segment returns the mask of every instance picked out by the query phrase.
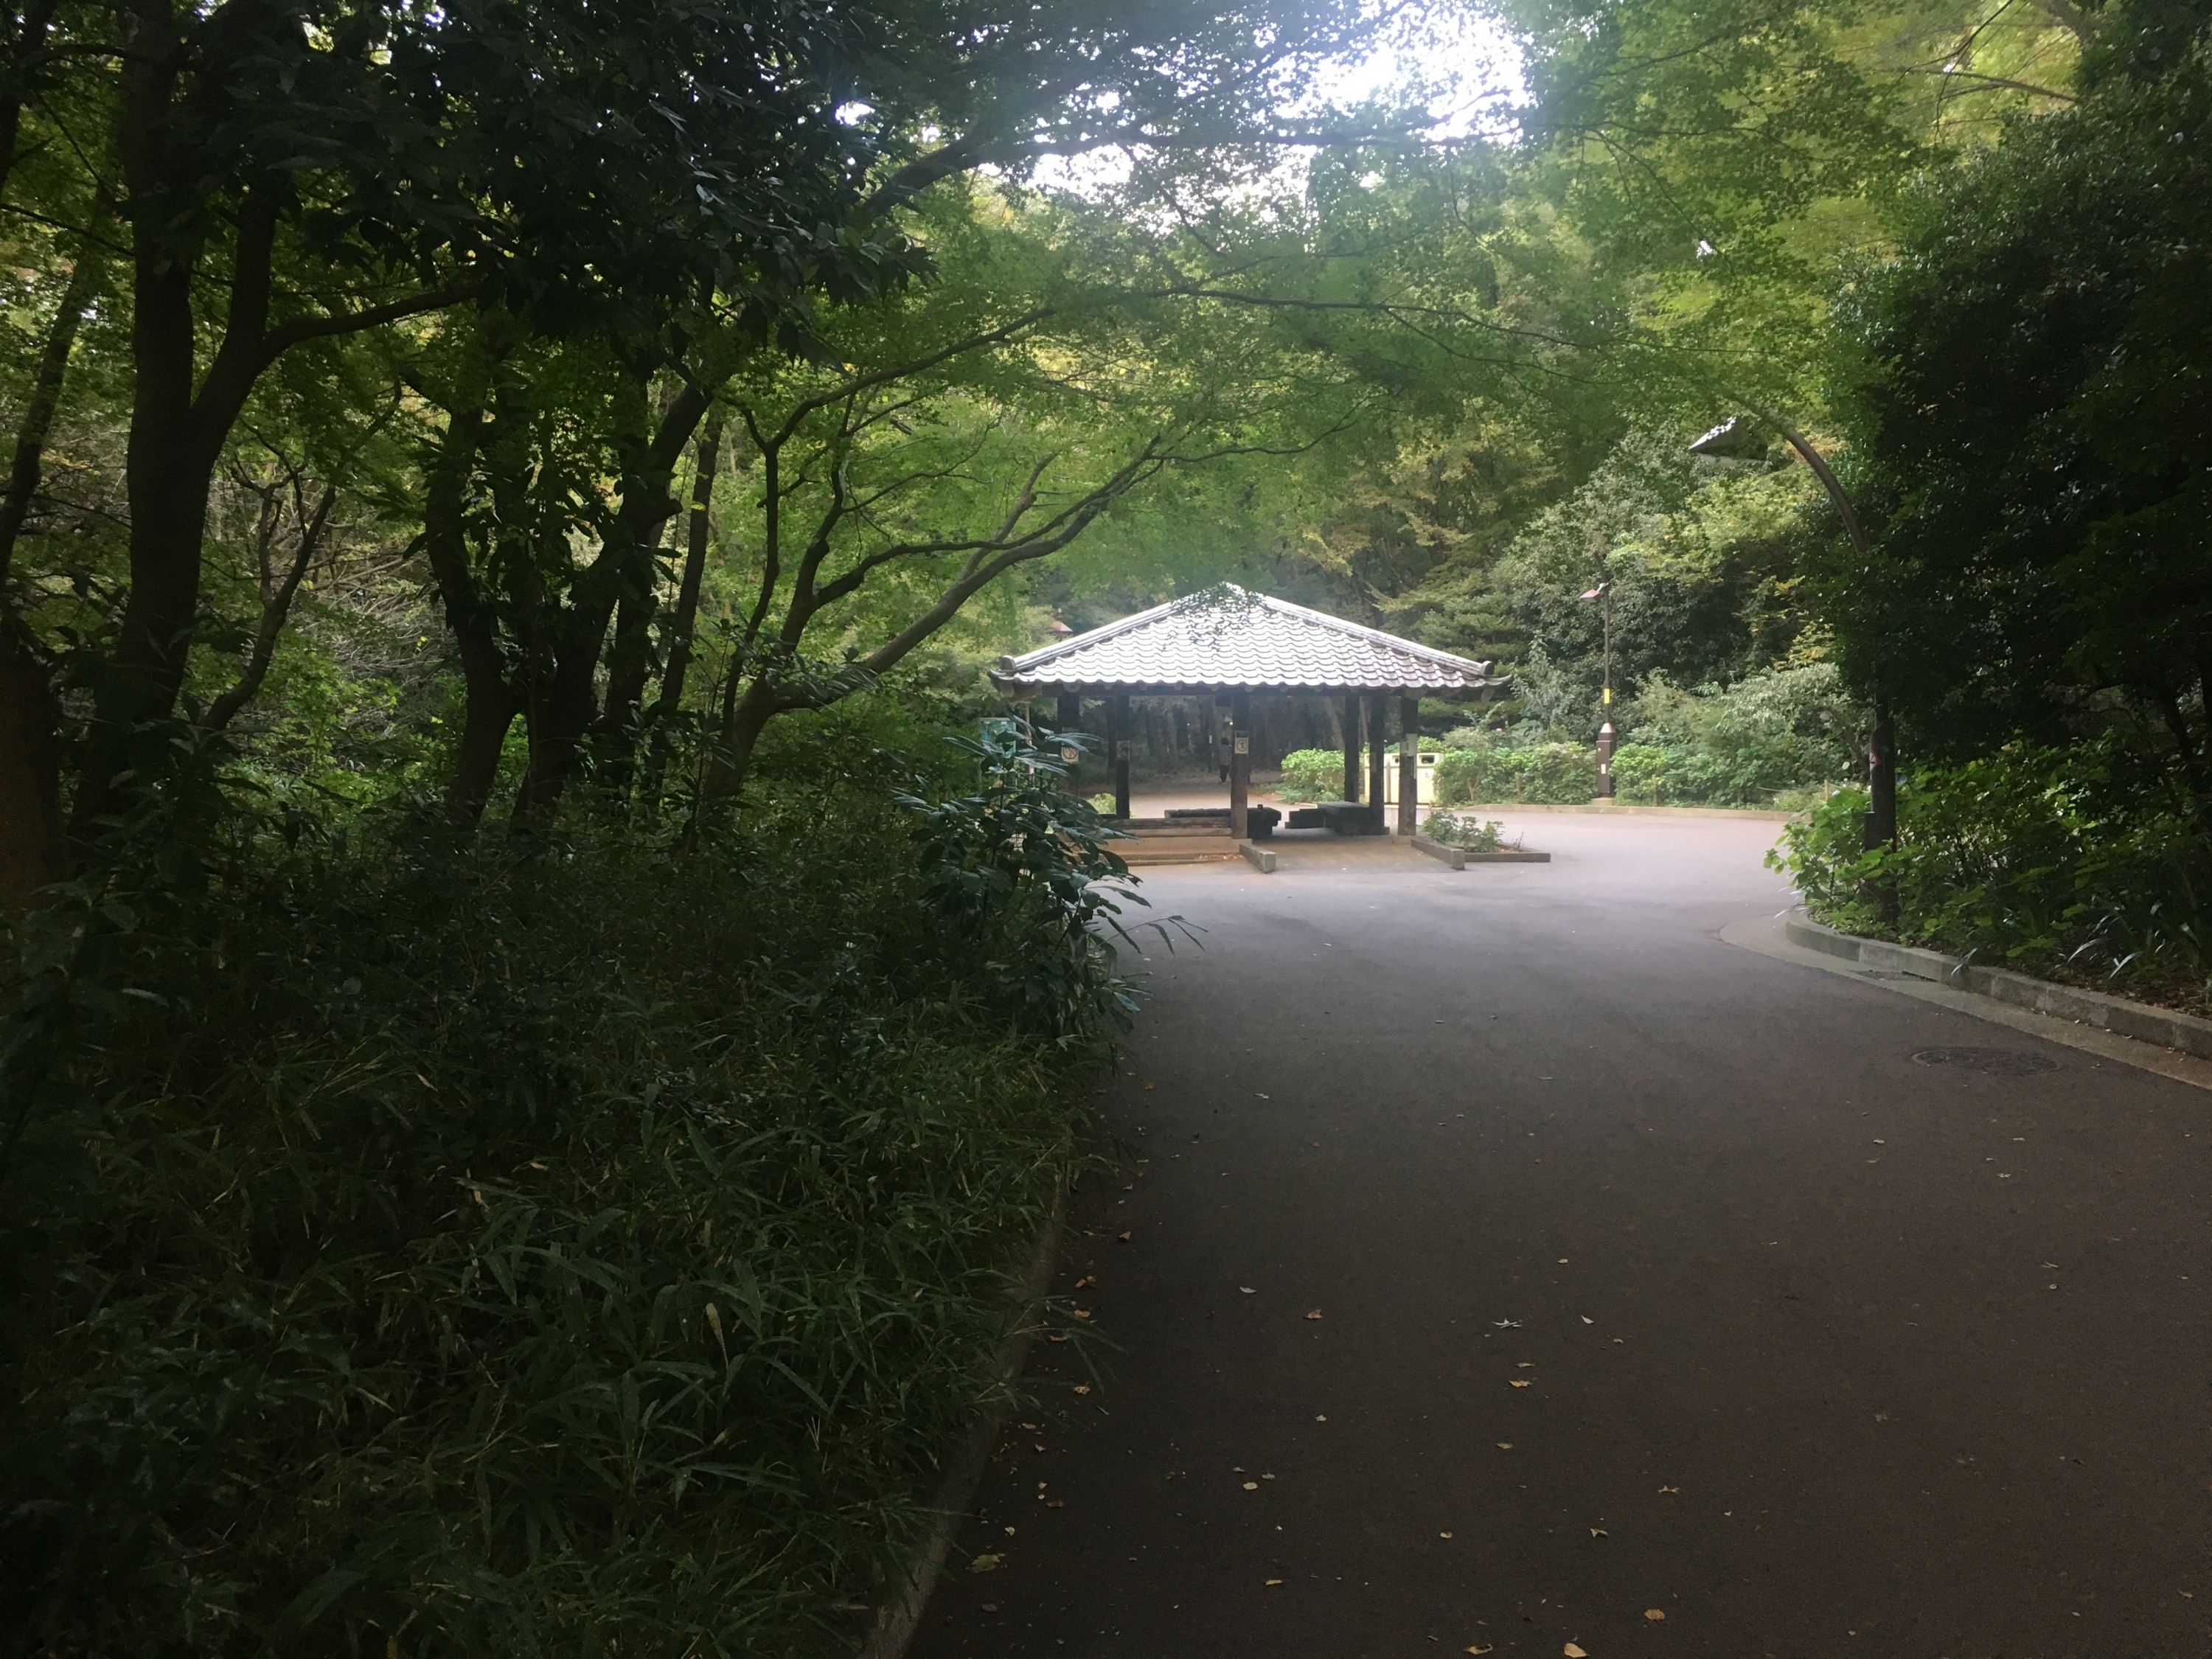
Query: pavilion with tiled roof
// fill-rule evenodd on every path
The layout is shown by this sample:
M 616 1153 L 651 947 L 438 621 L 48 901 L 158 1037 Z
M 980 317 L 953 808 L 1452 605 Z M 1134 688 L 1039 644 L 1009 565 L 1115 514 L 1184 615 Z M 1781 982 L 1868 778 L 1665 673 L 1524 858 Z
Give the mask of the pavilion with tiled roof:
M 1232 836 L 1243 839 L 1249 786 L 1249 700 L 1254 694 L 1343 696 L 1346 797 L 1358 802 L 1362 706 L 1370 742 L 1367 799 L 1378 823 L 1384 793 L 1382 739 L 1392 696 L 1400 701 L 1400 829 L 1413 831 L 1419 697 L 1426 693 L 1480 692 L 1506 683 L 1486 662 L 1474 661 L 1275 598 L 1224 585 L 1000 661 L 990 678 L 1010 701 L 1056 696 L 1061 730 L 1080 729 L 1084 697 L 1104 699 L 1117 815 L 1130 816 L 1128 699 L 1133 696 L 1205 696 L 1228 706 L 1231 735 L 1230 818 Z

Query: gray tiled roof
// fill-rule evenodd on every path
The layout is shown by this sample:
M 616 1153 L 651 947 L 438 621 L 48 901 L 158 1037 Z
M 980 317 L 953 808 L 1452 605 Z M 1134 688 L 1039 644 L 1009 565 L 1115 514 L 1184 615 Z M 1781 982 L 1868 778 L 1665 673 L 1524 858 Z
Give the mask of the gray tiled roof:
M 1018 657 L 1003 657 L 991 678 L 1002 691 L 1016 696 L 1060 690 L 1261 689 L 1317 691 L 1413 691 L 1464 690 L 1501 684 L 1507 677 L 1490 674 L 1492 667 L 1285 601 L 1225 586 L 1149 610 Z

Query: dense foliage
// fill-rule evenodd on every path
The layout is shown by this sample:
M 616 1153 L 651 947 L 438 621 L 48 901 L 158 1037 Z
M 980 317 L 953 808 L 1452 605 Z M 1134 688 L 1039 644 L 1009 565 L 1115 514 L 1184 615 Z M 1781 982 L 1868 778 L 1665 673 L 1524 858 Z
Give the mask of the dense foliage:
M 1429 701 L 1440 833 L 1485 838 L 1462 805 L 1588 800 L 1604 721 L 1623 800 L 1816 807 L 1787 866 L 1826 919 L 2176 999 L 2203 994 L 2212 822 L 2208 9 L 2203 0 L 1752 5 L 1742 0 L 1505 0 L 1528 95 L 1486 131 L 1433 51 L 1454 11 L 1310 0 L 1031 5 L 1015 21 L 959 4 L 185 3 L 25 0 L 0 12 L 0 404 L 13 445 L 0 510 L 0 1650 L 76 1653 L 834 1651 L 866 1614 L 1005 1318 L 1004 1275 L 1085 1150 L 1072 1094 L 1133 1007 L 1108 942 L 1133 925 L 1118 861 L 1044 735 L 1007 721 L 982 670 L 1000 654 L 1227 578 L 1467 653 L 1510 677 L 1493 702 Z M 1286 797 L 1340 792 L 1341 706 L 1287 721 Z M 1862 813 L 1881 708 L 1903 747 L 1899 836 L 1869 851 Z M 1401 52 L 1388 98 L 1340 108 L 1324 87 L 1379 41 Z
M 2201 829 L 2160 799 L 2154 784 L 2130 771 L 2109 743 L 2058 749 L 2021 744 L 1954 768 L 1929 768 L 1908 776 L 1900 790 L 1897 845 L 1867 850 L 1861 834 L 1863 792 L 1843 790 L 1785 834 L 1785 844 L 1769 861 L 1788 870 L 1819 918 L 1847 931 L 1894 937 L 1972 958 L 2205 1009 L 2212 994 L 2212 854 Z
M 941 770 L 947 789 L 908 781 L 892 757 L 759 799 L 743 832 L 687 851 L 629 832 L 456 855 L 441 831 L 400 817 L 48 918 L 105 957 L 9 1152 L 0 1623 L 33 1650 L 787 1651 L 852 1629 L 915 1526 L 936 1455 L 977 1406 L 976 1367 L 1007 1313 L 1001 1296 L 1077 1158 L 1067 1092 L 1128 1006 L 1111 956 L 1087 927 L 1115 903 L 1117 861 L 1081 804 L 997 732 Z M 44 976 L 88 979 L 80 940 Z

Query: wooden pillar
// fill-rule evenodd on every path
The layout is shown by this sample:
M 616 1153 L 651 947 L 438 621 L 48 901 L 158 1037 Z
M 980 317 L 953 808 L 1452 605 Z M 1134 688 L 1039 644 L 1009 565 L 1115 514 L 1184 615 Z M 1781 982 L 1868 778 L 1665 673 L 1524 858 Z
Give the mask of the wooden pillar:
M 1251 758 L 1252 726 L 1249 694 L 1242 691 L 1233 694 L 1231 706 L 1231 811 L 1232 837 L 1240 841 L 1246 837 Z
M 1383 744 L 1387 722 L 1388 698 L 1382 693 L 1372 694 L 1368 697 L 1365 720 L 1368 750 L 1368 803 L 1377 831 L 1384 827 L 1383 813 L 1386 797 Z
M 1410 836 L 1418 828 L 1419 704 L 1416 697 L 1404 696 L 1400 699 L 1400 741 L 1398 831 Z
M 1356 803 L 1361 799 L 1360 782 L 1361 705 L 1358 694 L 1346 694 L 1343 699 L 1342 726 L 1344 762 L 1343 799 L 1347 802 Z
M 1129 699 L 1126 694 L 1116 694 L 1109 700 L 1109 745 L 1115 817 L 1127 819 L 1131 814 L 1130 763 L 1131 727 Z
M 1081 697 L 1079 692 L 1063 691 L 1057 697 L 1056 729 L 1061 734 L 1078 732 L 1082 728 Z M 1071 793 L 1079 793 L 1079 785 L 1081 751 L 1070 744 L 1062 744 L 1060 757 L 1066 768 L 1061 786 Z

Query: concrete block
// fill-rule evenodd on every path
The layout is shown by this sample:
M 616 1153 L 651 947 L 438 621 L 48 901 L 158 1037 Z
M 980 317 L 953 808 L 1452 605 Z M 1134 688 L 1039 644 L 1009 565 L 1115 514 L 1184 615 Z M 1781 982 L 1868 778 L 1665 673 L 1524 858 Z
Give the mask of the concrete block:
M 1454 870 L 1464 869 L 1468 855 L 1466 848 L 1436 842 L 1425 836 L 1417 834 L 1411 838 L 1411 843 L 1415 850 L 1446 864 Z
M 1961 964 L 1960 959 L 1930 951 L 1874 939 L 1863 939 L 1859 942 L 1858 960 L 1868 966 L 1888 969 L 1939 982 L 1953 982 Z
M 1278 866 L 1278 855 L 1273 850 L 1261 847 L 1249 841 L 1239 844 L 1239 849 L 1245 860 L 1261 873 L 1274 873 Z
M 1785 935 L 1790 943 L 1851 961 L 1859 961 L 1863 941 L 1856 936 L 1845 935 L 1800 915 L 1793 915 L 1785 919 Z

